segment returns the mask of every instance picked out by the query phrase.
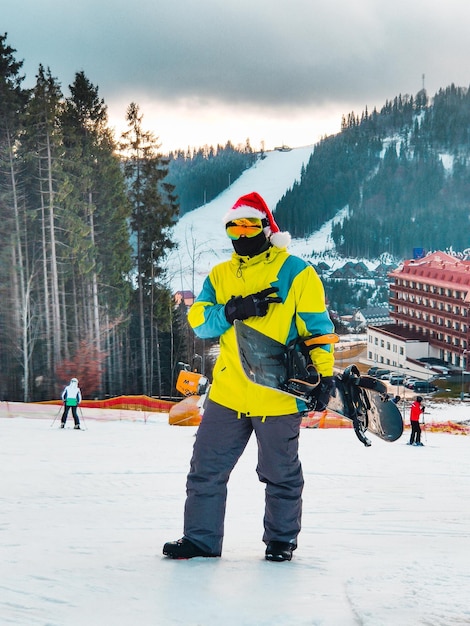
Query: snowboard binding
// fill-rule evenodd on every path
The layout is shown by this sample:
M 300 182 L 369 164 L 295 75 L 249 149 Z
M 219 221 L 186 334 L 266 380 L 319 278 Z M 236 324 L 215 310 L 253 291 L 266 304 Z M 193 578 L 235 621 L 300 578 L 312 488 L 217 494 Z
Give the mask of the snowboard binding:
M 376 390 L 374 381 L 370 382 L 371 379 L 361 379 L 360 372 L 356 365 L 351 365 L 344 370 L 338 377 L 343 382 L 343 391 L 346 403 L 350 412 L 351 417 L 356 435 L 361 442 L 367 447 L 371 445 L 371 441 L 365 436 L 368 426 L 368 412 L 372 409 L 367 395 L 363 390 L 367 388 Z
M 287 361 L 286 365 L 287 373 L 287 379 L 284 385 L 284 390 L 304 401 L 307 406 L 308 411 L 315 410 L 316 402 L 315 394 L 317 389 L 321 382 L 321 377 L 311 361 L 309 352 L 311 348 L 313 337 L 307 339 L 303 338 L 298 338 L 290 343 L 287 347 Z M 323 339 L 322 343 L 326 343 Z

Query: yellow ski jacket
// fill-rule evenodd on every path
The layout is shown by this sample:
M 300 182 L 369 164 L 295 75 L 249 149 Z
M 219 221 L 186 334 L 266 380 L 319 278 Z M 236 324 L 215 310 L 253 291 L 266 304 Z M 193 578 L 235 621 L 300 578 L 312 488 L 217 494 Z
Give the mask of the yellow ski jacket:
M 266 317 L 251 317 L 243 322 L 285 345 L 297 337 L 332 333 L 334 328 L 326 309 L 323 285 L 313 267 L 301 259 L 288 253 L 286 249 L 272 248 L 252 258 L 240 256 L 233 252 L 231 259 L 216 265 L 205 280 L 202 290 L 189 311 L 188 319 L 196 335 L 201 338 L 220 338 L 220 354 L 213 369 L 213 380 L 209 394 L 211 400 L 248 416 L 271 416 L 296 413 L 307 409 L 304 402 L 281 392 L 255 384 L 248 379 L 243 371 L 239 357 L 234 327 L 226 320 L 224 309 L 226 303 L 233 296 L 245 296 L 256 293 L 268 287 L 276 287 L 283 302 L 270 304 Z M 311 358 L 319 373 L 325 376 L 332 376 L 334 363 L 333 348 L 332 344 L 311 349 Z

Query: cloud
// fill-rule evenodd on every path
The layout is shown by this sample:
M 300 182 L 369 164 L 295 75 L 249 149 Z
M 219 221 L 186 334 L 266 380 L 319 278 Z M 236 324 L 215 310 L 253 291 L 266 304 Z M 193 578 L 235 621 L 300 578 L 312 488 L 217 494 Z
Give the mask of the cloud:
M 229 4 L 216 0 L 176 0 L 166 3 L 149 0 L 136 0 L 132 3 L 122 0 L 82 0 L 74 4 L 56 0 L 7 0 L 2 7 L 2 20 L 10 45 L 17 49 L 17 58 L 24 58 L 28 80 L 33 81 L 39 63 L 50 67 L 66 93 L 76 71 L 83 70 L 113 111 L 125 110 L 125 103 L 136 101 L 149 106 L 151 118 L 171 112 L 203 118 L 210 109 L 214 120 L 219 116 L 258 119 L 268 118 L 285 121 L 338 114 L 338 128 L 341 113 L 381 106 L 385 100 L 401 93 L 415 94 L 421 87 L 423 73 L 430 93 L 453 82 L 465 86 L 470 82 L 465 61 L 470 57 L 470 40 L 466 31 L 470 15 L 470 4 L 465 0 L 448 0 L 444 3 L 431 3 L 427 0 L 396 0 L 392 4 L 375 0 L 331 0 L 327 3 L 316 0 L 238 0 Z

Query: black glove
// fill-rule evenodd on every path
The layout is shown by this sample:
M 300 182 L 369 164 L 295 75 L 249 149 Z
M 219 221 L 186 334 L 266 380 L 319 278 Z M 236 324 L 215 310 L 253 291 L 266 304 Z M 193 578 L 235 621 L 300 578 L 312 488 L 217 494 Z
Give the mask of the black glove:
M 325 410 L 329 402 L 330 397 L 334 395 L 335 389 L 335 381 L 334 377 L 322 377 L 320 382 L 313 392 L 312 396 L 316 403 L 314 409 L 316 411 L 321 411 Z
M 255 294 L 252 294 L 245 297 L 239 296 L 234 296 L 225 304 L 225 315 L 227 320 L 231 325 L 236 320 L 244 320 L 254 316 L 261 317 L 266 316 L 269 304 L 276 303 L 281 303 L 282 299 L 278 296 L 270 298 L 269 295 L 278 292 L 278 288 L 274 287 L 269 287 Z

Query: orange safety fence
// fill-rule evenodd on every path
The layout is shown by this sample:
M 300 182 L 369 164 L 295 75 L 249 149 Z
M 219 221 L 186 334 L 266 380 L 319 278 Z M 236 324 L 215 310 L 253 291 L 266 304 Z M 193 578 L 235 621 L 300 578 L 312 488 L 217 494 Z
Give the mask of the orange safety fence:
M 458 423 L 450 421 L 443 422 L 427 422 L 421 425 L 422 430 L 429 432 L 440 432 L 464 435 L 470 435 L 470 425 L 467 423 Z M 410 429 L 410 423 L 404 425 L 404 429 Z
M 79 404 L 83 408 L 110 409 L 169 413 L 169 423 L 175 425 L 186 425 L 197 426 L 201 418 L 196 403 L 200 396 L 190 396 L 179 401 L 171 401 L 154 398 L 144 395 L 131 396 L 124 395 L 102 400 L 84 400 Z M 310 412 L 302 418 L 301 428 L 353 428 L 352 421 L 327 410 L 321 413 Z M 459 422 L 445 421 L 443 422 L 427 422 L 421 425 L 426 432 L 439 432 L 466 435 L 470 435 L 470 422 Z M 60 400 L 53 400 L 30 404 L 59 406 L 64 403 Z M 409 423 L 405 423 L 403 428 L 410 429 Z
M 80 404 L 82 408 L 112 409 L 133 410 L 137 410 L 153 412 L 169 412 L 176 402 L 158 399 L 143 395 L 131 396 L 133 395 L 125 395 L 101 400 L 82 400 Z M 60 400 L 54 400 L 50 401 L 42 402 L 36 404 L 62 405 L 64 403 Z

